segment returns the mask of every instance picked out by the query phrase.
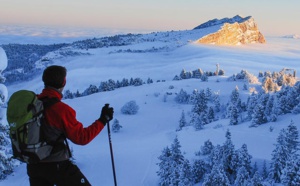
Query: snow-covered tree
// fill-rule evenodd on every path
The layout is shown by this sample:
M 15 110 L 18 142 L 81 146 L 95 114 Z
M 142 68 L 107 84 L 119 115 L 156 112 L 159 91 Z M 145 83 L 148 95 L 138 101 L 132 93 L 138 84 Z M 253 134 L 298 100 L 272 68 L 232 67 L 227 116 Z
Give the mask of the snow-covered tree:
M 179 93 L 176 95 L 175 100 L 177 103 L 181 103 L 185 104 L 188 103 L 189 99 L 189 94 L 188 96 L 187 92 L 182 89 L 181 89 Z
M 239 115 L 238 110 L 236 106 L 237 105 L 231 104 L 230 107 L 230 112 L 229 116 L 230 120 L 229 124 L 232 125 L 236 125 L 240 122 L 238 121 Z
M 290 124 L 287 128 L 288 129 L 283 129 L 281 130 L 277 139 L 277 143 L 275 145 L 275 149 L 273 150 L 272 157 L 271 167 L 270 169 L 269 178 L 274 180 L 277 183 L 281 183 L 281 176 L 283 175 L 283 171 L 287 166 L 288 161 L 298 156 L 297 152 L 299 149 L 299 143 L 298 139 L 299 137 L 299 133 L 297 128 L 294 124 L 292 120 Z
M 213 152 L 214 147 L 211 141 L 210 140 L 206 140 L 208 141 L 205 141 L 203 146 L 201 146 L 200 151 L 201 155 L 207 155 L 211 154 L 212 150 Z
M 199 159 L 200 160 L 195 160 L 192 167 L 192 171 L 193 179 L 195 183 L 199 183 L 203 178 L 206 172 L 208 172 L 208 165 L 203 160 Z
M 249 173 L 243 165 L 242 167 L 241 167 L 238 169 L 236 178 L 234 184 L 236 186 L 242 186 L 246 185 L 250 177 Z
M 259 103 L 260 104 L 258 104 L 254 107 L 252 117 L 252 121 L 251 119 L 252 125 L 250 126 L 255 126 L 263 124 L 267 122 L 268 121 L 266 115 L 265 117 L 265 113 L 264 106 L 263 105 Z
M 5 80 L 1 73 L 7 66 L 7 57 L 5 52 L 0 46 L 0 180 L 5 179 L 7 175 L 11 174 L 13 172 L 14 162 L 16 161 L 11 159 L 12 154 L 11 153 L 11 146 L 8 133 L 8 125 L 4 122 L 3 117 L 4 119 L 5 110 L 3 107 L 6 101 L 8 96 L 8 92 L 6 86 L 3 84 Z
M 197 99 L 199 98 L 197 98 L 199 95 L 198 90 L 196 89 L 194 89 L 192 93 L 189 97 L 189 101 L 187 101 L 191 104 L 195 104 Z
M 171 151 L 169 147 L 167 147 L 163 149 L 162 154 L 157 158 L 161 161 L 158 163 L 159 169 L 157 172 L 158 177 L 159 175 L 159 182 L 161 186 L 167 186 L 171 185 L 172 182 L 171 177 L 173 170 L 172 164 Z
M 180 177 L 181 169 L 185 159 L 184 158 L 180 149 L 181 147 L 180 143 L 177 136 L 176 137 L 173 142 L 170 149 L 171 151 L 171 159 L 172 163 L 171 165 L 173 169 L 173 171 L 171 175 L 171 184 L 176 185 L 178 185 L 180 181 Z
M 213 122 L 215 119 L 215 114 L 214 110 L 212 106 L 210 106 L 208 110 L 207 118 L 209 123 Z
M 299 156 L 294 155 L 290 157 L 286 163 L 286 167 L 282 170 L 281 181 L 282 179 L 282 184 L 290 186 L 299 185 L 300 181 L 300 160 Z
M 112 131 L 116 133 L 116 132 L 120 132 L 118 131 L 123 127 L 119 124 L 119 120 L 115 119 L 114 120 L 112 126 Z
M 213 99 L 214 107 L 215 112 L 220 112 L 221 111 L 221 107 L 220 98 L 219 94 L 215 94 Z
M 262 179 L 266 179 L 267 178 L 269 173 L 268 170 L 266 160 L 264 160 L 262 170 Z
M 139 109 L 139 106 L 135 103 L 137 102 L 133 100 L 128 102 L 121 108 L 121 112 L 124 114 L 130 115 L 134 115 L 137 114 L 137 113 Z
M 201 89 L 198 95 L 200 95 L 196 97 L 195 104 L 193 105 L 192 112 L 199 115 L 208 108 L 207 103 L 207 98 L 205 94 L 205 92 L 202 88 L 202 91 Z
M 227 176 L 226 175 L 224 168 L 222 165 L 223 164 L 215 164 L 213 167 L 211 172 L 206 174 L 202 186 L 230 186 L 230 183 Z
M 253 111 L 257 103 L 257 101 L 258 99 L 256 94 L 252 93 L 248 99 L 247 104 L 247 118 L 249 121 L 253 119 L 252 118 Z
M 263 182 L 263 178 L 262 177 L 258 171 L 256 171 L 251 179 L 249 179 L 247 184 L 245 185 L 248 186 L 264 186 Z
M 177 132 L 178 131 L 182 130 L 183 127 L 187 126 L 187 122 L 185 116 L 184 110 L 183 109 L 179 122 L 179 127 L 177 128 Z
M 248 152 L 247 145 L 245 144 L 243 144 L 241 148 L 237 150 L 238 162 L 238 167 L 244 167 L 245 169 L 249 174 L 250 176 L 251 172 L 251 161 L 252 157 Z
M 183 162 L 182 166 L 181 164 L 181 169 L 179 179 L 180 180 L 178 184 L 178 186 L 192 186 L 194 185 L 193 176 L 190 163 L 186 158 Z
M 223 145 L 223 154 L 221 155 L 223 155 L 222 159 L 223 157 L 223 163 L 225 172 L 230 173 L 228 174 L 232 174 L 234 170 L 232 169 L 231 164 L 232 157 L 234 153 L 234 146 L 231 139 L 231 134 L 229 130 L 227 130 L 225 135 L 226 139 L 225 143 Z

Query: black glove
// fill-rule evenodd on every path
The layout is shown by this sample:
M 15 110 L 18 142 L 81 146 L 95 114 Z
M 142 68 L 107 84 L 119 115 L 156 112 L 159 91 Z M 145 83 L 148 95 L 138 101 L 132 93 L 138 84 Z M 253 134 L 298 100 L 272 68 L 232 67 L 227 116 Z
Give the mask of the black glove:
M 100 117 L 98 120 L 101 122 L 105 125 L 107 125 L 105 124 L 113 119 L 113 117 L 114 109 L 111 107 L 109 107 L 109 104 L 105 104 L 105 105 L 102 109 Z

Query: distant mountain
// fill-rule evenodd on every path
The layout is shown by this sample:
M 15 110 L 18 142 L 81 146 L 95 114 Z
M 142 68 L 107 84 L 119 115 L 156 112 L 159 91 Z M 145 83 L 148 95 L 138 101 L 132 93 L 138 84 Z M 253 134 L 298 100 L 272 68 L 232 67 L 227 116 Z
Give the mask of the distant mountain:
M 250 16 L 244 18 L 238 15 L 232 18 L 214 19 L 204 23 L 193 29 L 201 29 L 208 28 L 214 26 L 220 25 L 220 29 L 216 32 L 214 32 L 202 37 L 195 42 L 197 43 L 211 44 L 224 45 L 236 45 L 240 44 L 259 43 L 265 43 L 266 41 L 264 36 L 259 30 L 257 25 L 252 17 Z
M 292 35 L 288 35 L 282 37 L 284 38 L 288 38 L 295 39 L 300 39 L 300 35 L 296 34 Z
M 237 22 L 237 23 L 241 23 L 246 21 L 250 19 L 251 17 L 252 16 L 248 16 L 244 18 L 238 15 L 237 15 L 232 18 L 215 19 L 207 21 L 208 22 L 203 23 L 200 25 L 194 28 L 195 29 L 201 29 L 206 28 L 217 25 L 223 25 L 225 23 L 229 23 L 231 24 Z

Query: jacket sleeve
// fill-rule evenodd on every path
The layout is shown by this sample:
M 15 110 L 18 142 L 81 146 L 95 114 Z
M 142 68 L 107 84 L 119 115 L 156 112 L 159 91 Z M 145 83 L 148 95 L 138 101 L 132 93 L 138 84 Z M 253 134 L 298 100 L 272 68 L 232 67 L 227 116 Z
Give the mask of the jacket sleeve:
M 92 141 L 101 131 L 104 127 L 104 126 L 101 122 L 97 120 L 94 122 L 89 126 L 84 128 L 82 123 L 76 120 L 76 113 L 71 107 L 67 106 L 67 109 L 64 110 L 62 117 L 62 122 L 63 124 L 66 137 L 74 143 L 80 145 L 85 145 Z

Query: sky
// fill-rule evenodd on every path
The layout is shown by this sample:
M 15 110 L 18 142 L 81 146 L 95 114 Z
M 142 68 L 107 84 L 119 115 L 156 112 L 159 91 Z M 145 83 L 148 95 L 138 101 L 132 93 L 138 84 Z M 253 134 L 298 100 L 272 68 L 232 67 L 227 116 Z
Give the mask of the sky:
M 84 29 L 89 28 L 98 28 L 140 30 L 153 31 L 182 30 L 192 29 L 204 22 L 216 18 L 232 17 L 236 15 L 248 16 L 251 15 L 256 21 L 261 32 L 266 35 L 277 35 L 300 34 L 300 23 L 299 25 L 300 12 L 298 9 L 300 6 L 300 0 L 291 0 L 287 1 L 281 0 L 242 0 L 164 0 L 69 0 L 53 0 L 49 1 L 33 0 L 0 0 L 0 32 L 3 25 L 23 25 L 71 27 L 75 27 Z

